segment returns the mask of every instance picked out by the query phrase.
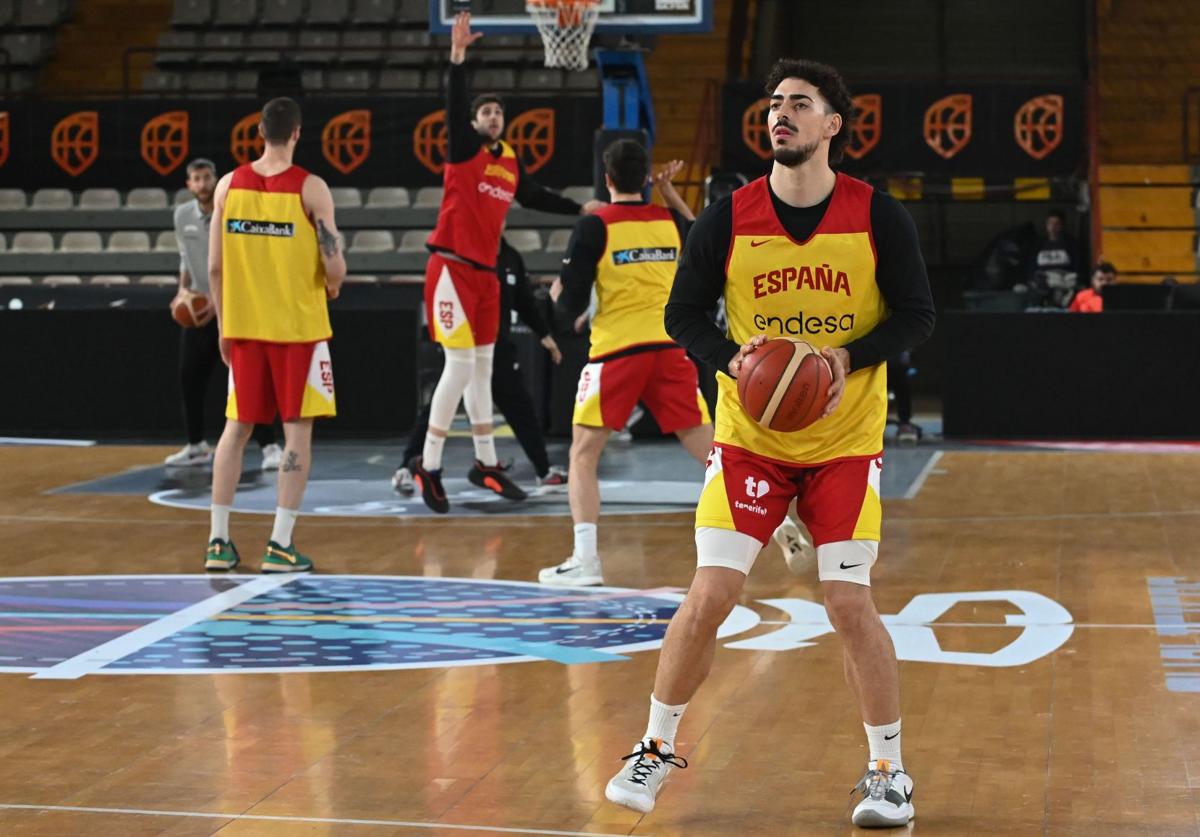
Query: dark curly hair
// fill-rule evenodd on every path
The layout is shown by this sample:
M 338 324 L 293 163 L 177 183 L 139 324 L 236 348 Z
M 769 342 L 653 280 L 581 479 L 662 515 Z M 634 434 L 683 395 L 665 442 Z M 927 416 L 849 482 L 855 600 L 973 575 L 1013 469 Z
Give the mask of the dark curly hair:
M 838 133 L 831 138 L 829 149 L 829 162 L 834 165 L 842 160 L 856 116 L 851 93 L 839 72 L 833 66 L 810 60 L 785 58 L 777 61 L 769 73 L 765 87 L 768 96 L 772 95 L 780 83 L 787 78 L 799 78 L 815 86 L 831 110 L 842 117 L 842 126 Z
M 498 105 L 503 112 L 505 110 L 503 98 L 497 93 L 491 92 L 477 94 L 471 101 L 469 106 L 472 120 L 476 119 L 479 109 L 485 105 L 493 103 Z

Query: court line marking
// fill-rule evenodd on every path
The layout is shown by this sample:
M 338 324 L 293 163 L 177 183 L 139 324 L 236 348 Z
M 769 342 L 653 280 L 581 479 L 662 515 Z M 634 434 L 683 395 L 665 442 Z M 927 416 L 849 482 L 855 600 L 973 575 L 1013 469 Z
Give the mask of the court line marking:
M 28 437 L 10 437 L 0 436 L 0 445 L 25 446 L 48 446 L 71 447 L 91 447 L 97 444 L 96 440 L 65 439 L 48 439 Z
M 199 622 L 207 620 L 228 609 L 299 579 L 302 573 L 259 577 L 162 617 L 139 628 L 61 662 L 35 675 L 33 679 L 60 679 L 73 680 L 94 672 L 113 662 Z
M 628 837 L 627 833 L 622 834 L 538 829 L 524 829 L 508 827 L 377 819 L 335 818 L 248 814 L 176 811 L 130 808 L 118 808 L 0 803 L 0 809 L 112 814 L 218 819 L 235 821 L 242 820 L 350 825 L 388 826 L 395 827 L 517 834 L 552 835 L 559 837 Z
M 924 484 L 943 455 L 943 450 L 935 450 L 918 473 L 916 477 L 902 496 L 903 500 L 912 500 L 918 495 Z

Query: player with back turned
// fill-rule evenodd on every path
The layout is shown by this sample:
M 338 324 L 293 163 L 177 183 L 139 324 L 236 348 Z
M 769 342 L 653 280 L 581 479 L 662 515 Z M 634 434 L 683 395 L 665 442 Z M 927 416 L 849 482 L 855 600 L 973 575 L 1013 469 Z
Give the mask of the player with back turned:
M 470 14 L 458 13 L 452 28 L 446 124 L 448 155 L 444 173 L 444 193 L 436 227 L 426 244 L 431 252 L 425 275 L 426 314 L 431 338 L 444 348 L 445 364 L 431 400 L 429 421 L 421 456 L 407 464 L 427 506 L 439 514 L 450 509 L 441 479 L 443 447 L 460 400 L 464 401 L 471 426 L 476 459 L 467 476 L 472 483 L 515 501 L 527 495 L 499 466 L 492 429 L 492 369 L 499 322 L 499 287 L 495 269 L 498 246 L 508 209 L 515 200 L 525 207 L 564 214 L 580 214 L 599 205 L 596 201 L 584 206 L 539 186 L 526 175 L 514 148 L 502 139 L 505 122 L 503 102 L 496 94 L 482 94 L 468 104 L 464 63 L 468 47 L 482 35 L 470 32 Z
M 666 330 L 690 353 L 717 366 L 719 391 L 714 445 L 696 515 L 697 570 L 687 597 L 670 623 L 658 663 L 646 731 L 606 789 L 608 799 L 643 812 L 651 810 L 667 773 L 688 763 L 674 753 L 676 731 L 688 704 L 712 668 L 717 630 L 738 601 L 756 557 L 796 497 L 798 514 L 812 534 L 826 611 L 842 642 L 845 676 L 864 723 L 870 755 L 852 818 L 856 826 L 901 827 L 913 817 L 913 782 L 902 764 L 898 667 L 894 647 L 873 603 L 869 578 L 881 533 L 880 473 L 887 406 L 885 359 L 922 342 L 932 331 L 935 313 L 913 221 L 896 199 L 834 169 L 848 141 L 854 115 L 850 94 L 836 69 L 818 63 L 785 59 L 775 64 L 767 84 L 774 162 L 771 172 L 707 208 L 690 232 L 666 309 Z M 785 434 L 762 427 L 749 416 L 738 399 L 736 381 L 743 360 L 769 338 L 801 338 L 819 347 L 833 370 L 833 383 L 823 417 L 803 430 Z M 729 334 L 717 330 L 708 315 L 724 295 Z

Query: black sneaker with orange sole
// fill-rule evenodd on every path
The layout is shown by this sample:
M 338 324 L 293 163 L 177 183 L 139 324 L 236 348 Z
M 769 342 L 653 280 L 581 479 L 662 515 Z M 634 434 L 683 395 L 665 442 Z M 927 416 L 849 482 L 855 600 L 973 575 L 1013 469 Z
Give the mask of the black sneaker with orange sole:
M 468 476 L 469 481 L 476 486 L 488 489 L 507 499 L 516 501 L 525 500 L 527 496 L 526 492 L 514 483 L 507 475 L 501 465 L 487 466 L 483 465 L 479 460 L 475 460 Z
M 409 461 L 408 468 L 425 504 L 433 511 L 440 514 L 448 513 L 450 506 L 441 481 L 441 470 L 431 471 L 424 468 L 420 456 Z

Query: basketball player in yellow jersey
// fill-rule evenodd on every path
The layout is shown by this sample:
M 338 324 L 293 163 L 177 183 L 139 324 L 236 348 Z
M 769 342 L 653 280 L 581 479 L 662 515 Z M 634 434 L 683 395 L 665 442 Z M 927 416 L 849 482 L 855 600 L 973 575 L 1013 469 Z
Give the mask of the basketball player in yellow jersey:
M 313 418 L 335 415 L 333 376 L 327 340 L 332 337 L 326 300 L 336 298 L 347 272 L 327 183 L 292 163 L 301 125 L 300 107 L 290 98 L 276 98 L 264 105 L 259 130 L 265 141 L 264 156 L 225 175 L 217 184 L 210 238 L 210 279 L 219 330 L 221 355 L 231 370 L 227 422 L 214 457 L 210 539 L 206 557 L 207 570 L 233 570 L 241 561 L 229 533 L 229 513 L 242 467 L 243 449 L 256 423 L 271 423 L 279 414 L 285 430 L 285 449 L 278 480 L 278 503 L 272 532 L 262 562 L 262 572 L 301 572 L 313 569 L 312 561 L 297 551 L 291 535 L 309 476 Z
M 714 444 L 696 516 L 697 570 L 687 597 L 670 623 L 659 660 L 646 732 L 605 790 L 608 799 L 643 812 L 651 810 L 667 773 L 688 763 L 675 755 L 675 736 L 681 717 L 712 666 L 718 628 L 737 602 L 755 559 L 793 500 L 812 537 L 826 610 L 842 642 L 845 676 L 864 723 L 870 756 L 852 817 L 855 826 L 902 827 L 914 816 L 913 783 L 902 761 L 898 668 L 894 648 L 874 605 L 869 583 L 881 533 L 880 471 L 887 408 L 885 359 L 922 341 L 932 332 L 934 309 L 914 225 L 897 200 L 833 169 L 848 142 L 854 113 L 850 92 L 835 69 L 812 61 L 782 60 L 776 64 L 767 83 L 774 162 L 771 173 L 707 208 L 690 233 L 666 310 L 666 329 L 679 344 L 716 366 L 719 390 Z M 819 347 L 834 371 L 830 399 L 821 419 L 803 430 L 786 434 L 762 428 L 743 410 L 735 390 L 743 359 L 770 337 L 799 337 Z M 729 334 L 714 328 L 707 314 L 724 295 Z

